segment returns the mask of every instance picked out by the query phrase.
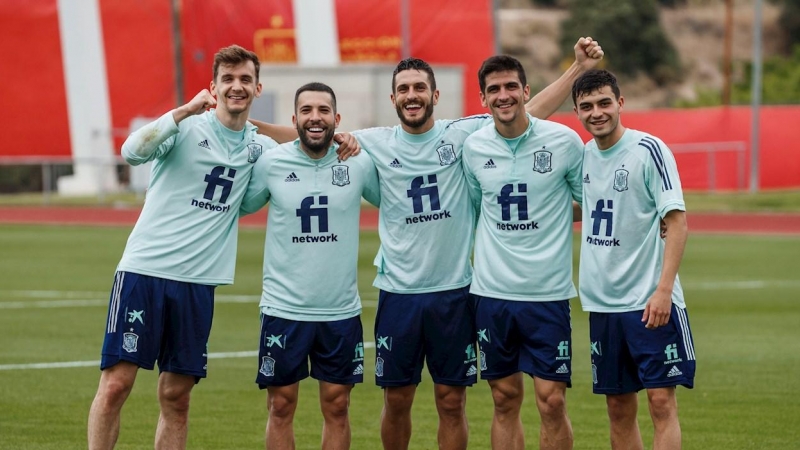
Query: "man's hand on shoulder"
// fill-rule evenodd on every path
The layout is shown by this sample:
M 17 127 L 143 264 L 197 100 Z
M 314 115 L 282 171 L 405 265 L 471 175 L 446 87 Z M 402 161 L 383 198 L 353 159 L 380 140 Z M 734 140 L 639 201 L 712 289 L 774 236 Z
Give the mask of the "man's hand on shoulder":
M 333 140 L 339 144 L 337 151 L 337 154 L 340 161 L 346 161 L 349 157 L 354 156 L 360 153 L 361 148 L 357 139 L 351 133 L 336 133 Z
M 202 89 L 194 98 L 184 105 L 173 110 L 173 117 L 176 123 L 177 123 L 193 115 L 201 114 L 210 108 L 216 106 L 216 100 L 211 93 L 206 89 Z

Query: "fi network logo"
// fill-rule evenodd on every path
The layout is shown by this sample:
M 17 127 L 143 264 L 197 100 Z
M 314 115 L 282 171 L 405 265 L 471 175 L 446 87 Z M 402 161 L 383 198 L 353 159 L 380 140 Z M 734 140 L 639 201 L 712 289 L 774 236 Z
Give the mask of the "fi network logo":
M 312 233 L 312 218 L 316 218 L 318 223 L 319 232 L 322 233 L 328 232 L 328 211 L 327 207 L 313 207 L 314 204 L 323 205 L 328 205 L 328 196 L 320 196 L 316 200 L 314 196 L 310 196 L 303 199 L 299 209 L 296 209 L 296 216 L 301 219 L 301 233 Z
M 229 168 L 227 172 L 227 178 L 223 178 L 226 168 L 222 166 L 215 166 L 209 174 L 205 175 L 204 180 L 207 184 L 203 197 L 209 201 L 213 201 L 218 187 L 222 188 L 221 194 L 219 200 L 220 203 L 226 203 L 233 186 L 233 179 L 236 174 L 236 170 Z
M 413 179 L 410 187 L 407 191 L 407 197 L 412 199 L 412 204 L 414 213 L 420 213 L 424 211 L 423 202 L 423 197 L 427 197 L 432 211 L 440 210 L 440 205 L 436 175 L 433 174 L 426 177 L 420 176 Z M 424 183 L 427 177 L 427 185 Z
M 516 186 L 516 190 L 523 195 L 513 195 L 515 188 L 514 184 L 508 184 L 504 186 L 497 198 L 497 202 L 501 207 L 502 221 L 511 221 L 511 209 L 512 205 L 515 205 L 517 209 L 518 220 L 523 221 L 528 220 L 527 187 L 527 183 L 521 183 Z
M 591 212 L 592 226 L 592 234 L 596 236 L 600 234 L 600 228 L 605 220 L 605 236 L 612 236 L 613 218 L 613 200 L 605 200 L 601 199 L 596 202 L 595 209 Z

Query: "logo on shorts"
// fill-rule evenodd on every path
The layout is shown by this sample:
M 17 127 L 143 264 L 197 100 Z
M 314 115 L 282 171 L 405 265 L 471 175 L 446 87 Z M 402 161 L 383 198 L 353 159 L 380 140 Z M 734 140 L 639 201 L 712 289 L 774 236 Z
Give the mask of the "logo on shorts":
M 676 367 L 678 366 L 673 366 L 669 372 L 668 371 L 667 377 L 671 377 L 680 376 L 684 374 Z
M 137 347 L 139 336 L 136 334 L 131 332 L 127 332 L 123 334 L 123 343 L 122 348 L 129 353 L 137 352 Z
M 592 341 L 590 345 L 591 345 L 591 355 L 595 355 L 602 356 L 601 344 L 600 341 Z
M 127 322 L 130 323 L 134 323 L 138 320 L 140 324 L 144 325 L 143 318 L 144 314 L 144 310 L 140 310 L 140 311 L 133 310 L 130 312 L 128 312 L 126 307 Z
M 392 337 L 390 336 L 378 336 L 377 339 L 377 349 L 380 350 L 381 348 L 385 348 L 386 350 L 391 351 L 392 349 Z
M 259 370 L 260 373 L 267 377 L 271 377 L 275 375 L 275 360 L 268 356 L 262 357 L 262 362 L 261 366 Z
M 377 357 L 376 360 L 376 366 L 375 373 L 376 377 L 382 377 L 384 373 L 384 361 L 381 357 Z
M 466 376 L 470 376 L 477 375 L 477 369 L 475 365 L 470 365 L 470 366 L 467 372 L 466 371 Z
M 491 342 L 490 339 L 490 335 L 488 331 L 488 329 L 482 329 L 477 332 L 478 339 L 477 339 L 479 343 L 484 341 L 487 342 Z
M 569 370 L 565 362 L 556 370 L 556 374 L 568 374 L 569 372 Z
M 666 360 L 664 363 L 665 365 L 670 364 L 678 363 L 683 361 L 682 358 L 679 358 L 677 347 L 677 344 L 673 343 L 666 346 L 664 351 Z
M 271 335 L 267 337 L 265 335 L 265 346 L 270 348 L 276 345 L 281 348 L 285 350 L 286 338 L 284 335 Z
M 359 342 L 355 347 L 354 358 L 352 362 L 359 362 L 363 361 L 364 357 L 364 349 L 363 342 Z M 363 367 L 361 368 L 362 372 L 360 373 L 363 373 Z
M 560 341 L 558 347 L 559 356 L 555 359 L 558 360 L 568 360 L 570 359 L 569 350 L 569 341 Z
M 598 384 L 597 370 L 597 366 L 593 364 L 592 365 L 592 372 L 593 384 Z
M 487 371 L 486 355 L 484 351 L 480 351 L 480 367 L 481 371 Z
M 470 344 L 465 348 L 466 359 L 463 363 L 468 364 L 476 361 L 476 353 L 475 349 L 474 344 Z
M 361 364 L 359 364 L 353 372 L 353 375 L 363 375 L 363 370 L 364 372 L 363 365 Z

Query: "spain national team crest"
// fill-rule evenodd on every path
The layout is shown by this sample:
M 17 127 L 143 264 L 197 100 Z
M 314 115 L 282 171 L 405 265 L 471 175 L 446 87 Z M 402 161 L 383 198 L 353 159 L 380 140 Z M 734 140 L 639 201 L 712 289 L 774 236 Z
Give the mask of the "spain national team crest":
M 382 377 L 384 373 L 384 361 L 381 357 L 377 357 L 376 359 L 376 363 L 375 374 L 377 377 Z
M 248 163 L 255 163 L 262 154 L 262 145 L 253 143 L 247 145 L 248 153 Z
M 456 160 L 456 157 L 453 145 L 451 144 L 447 144 L 441 146 L 436 149 L 440 160 L 440 165 L 444 166 L 453 164 Z
M 628 178 L 629 172 L 624 169 L 619 169 L 615 171 L 614 182 L 613 188 L 617 191 L 621 192 L 627 190 L 628 190 Z
M 349 173 L 349 166 L 343 165 L 334 165 L 332 168 L 332 184 L 338 186 L 345 186 L 350 184 Z
M 267 377 L 271 377 L 275 375 L 275 360 L 268 356 L 262 357 L 262 362 L 261 366 L 259 370 L 260 373 Z
M 138 348 L 138 340 L 139 336 L 136 334 L 131 332 L 123 333 L 123 339 L 122 348 L 129 353 L 137 352 Z
M 533 171 L 541 173 L 546 173 L 552 171 L 552 153 L 548 151 L 542 150 L 534 153 L 534 160 Z

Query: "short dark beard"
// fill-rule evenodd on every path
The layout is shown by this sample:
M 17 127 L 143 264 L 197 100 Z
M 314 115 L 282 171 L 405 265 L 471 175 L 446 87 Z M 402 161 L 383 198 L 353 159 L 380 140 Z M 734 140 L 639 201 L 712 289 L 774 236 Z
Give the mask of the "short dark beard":
M 330 128 L 326 129 L 322 140 L 317 142 L 311 141 L 307 135 L 307 131 L 298 124 L 296 128 L 297 128 L 298 135 L 301 142 L 305 149 L 310 152 L 318 155 L 327 152 L 327 150 L 331 145 L 335 131 L 334 129 Z
M 405 125 L 410 128 L 418 128 L 423 126 L 433 114 L 433 104 L 429 103 L 425 108 L 425 114 L 420 119 L 416 120 L 410 120 L 406 119 L 403 113 L 403 105 L 396 105 L 397 114 L 401 122 Z

